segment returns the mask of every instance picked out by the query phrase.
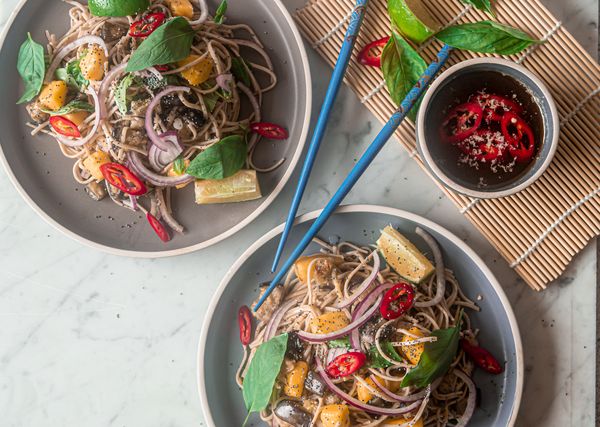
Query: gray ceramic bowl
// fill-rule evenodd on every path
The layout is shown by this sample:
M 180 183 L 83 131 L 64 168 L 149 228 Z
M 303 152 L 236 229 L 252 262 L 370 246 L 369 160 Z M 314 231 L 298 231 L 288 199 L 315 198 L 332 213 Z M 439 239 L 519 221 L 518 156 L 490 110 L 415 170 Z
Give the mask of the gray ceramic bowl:
M 12 14 L 5 31 L 1 36 L 0 60 L 2 75 L 0 82 L 0 148 L 0 158 L 11 180 L 28 204 L 47 221 L 64 233 L 82 243 L 116 254 L 132 256 L 156 257 L 182 254 L 209 246 L 236 232 L 253 220 L 274 200 L 288 180 L 301 154 L 308 130 L 312 96 L 309 66 L 303 43 L 290 15 L 279 0 L 256 0 L 230 1 L 227 16 L 230 22 L 249 24 L 254 28 L 271 56 L 279 81 L 275 89 L 265 96 L 263 110 L 265 120 L 280 123 L 288 128 L 291 137 L 285 141 L 263 141 L 255 158 L 258 165 L 270 165 L 284 156 L 286 162 L 274 172 L 259 175 L 263 197 L 255 201 L 220 205 L 195 206 L 192 185 L 177 192 L 174 201 L 175 215 L 187 229 L 186 234 L 178 236 L 165 245 L 153 233 L 142 216 L 118 207 L 109 200 L 93 202 L 71 176 L 72 160 L 65 158 L 54 140 L 45 136 L 31 137 L 25 123 L 28 117 L 24 107 L 15 104 L 21 93 L 22 87 L 16 68 L 18 49 L 29 31 L 38 42 L 45 41 L 44 30 L 63 35 L 68 26 L 68 5 L 59 0 L 23 0 Z M 214 11 L 221 1 L 209 0 L 209 8 Z
M 466 295 L 475 300 L 479 294 L 483 299 L 477 302 L 482 312 L 472 314 L 474 326 L 481 329 L 481 338 L 488 348 L 502 360 L 507 360 L 505 373 L 494 377 L 477 370 L 474 381 L 481 390 L 482 402 L 469 423 L 469 427 L 514 426 L 523 388 L 523 361 L 521 341 L 517 324 L 509 303 L 500 285 L 481 259 L 462 241 L 450 232 L 426 219 L 404 211 L 380 206 L 353 205 L 339 208 L 321 231 L 320 237 L 326 240 L 336 236 L 363 245 L 374 243 L 385 226 L 391 224 L 396 227 L 420 248 L 426 250 L 426 245 L 414 232 L 416 226 L 420 226 L 432 234 L 440 244 L 448 267 L 453 269 Z M 198 388 L 206 421 L 209 426 L 241 426 L 246 415 L 242 394 L 235 381 L 235 374 L 242 357 L 242 349 L 238 339 L 237 310 L 239 306 L 251 303 L 257 296 L 258 283 L 270 280 L 270 267 L 283 225 L 280 225 L 255 242 L 233 265 L 222 281 L 211 302 L 203 324 L 198 351 Z M 298 242 L 320 211 L 314 211 L 298 218 L 289 238 L 284 259 Z M 248 425 L 261 425 L 258 417 L 252 416 Z M 318 251 L 317 245 L 311 245 L 305 253 Z
M 524 67 L 508 60 L 493 58 L 477 58 L 461 62 L 451 67 L 436 78 L 424 96 L 416 121 L 417 135 L 417 148 L 426 166 L 435 178 L 445 186 L 465 195 L 478 198 L 495 198 L 507 196 L 522 190 L 534 182 L 544 171 L 550 163 L 558 146 L 559 132 L 559 117 L 550 92 L 540 79 Z M 432 126 L 436 128 L 440 125 L 433 119 L 432 109 L 443 93 L 449 90 L 455 83 L 463 78 L 471 79 L 476 78 L 476 73 L 483 71 L 496 71 L 513 78 L 522 84 L 533 97 L 541 111 L 543 131 L 543 142 L 531 166 L 521 175 L 517 179 L 502 185 L 496 185 L 489 188 L 473 186 L 469 185 L 447 172 L 440 165 L 440 159 L 432 154 L 432 144 L 439 144 L 437 138 L 426 138 L 426 129 Z

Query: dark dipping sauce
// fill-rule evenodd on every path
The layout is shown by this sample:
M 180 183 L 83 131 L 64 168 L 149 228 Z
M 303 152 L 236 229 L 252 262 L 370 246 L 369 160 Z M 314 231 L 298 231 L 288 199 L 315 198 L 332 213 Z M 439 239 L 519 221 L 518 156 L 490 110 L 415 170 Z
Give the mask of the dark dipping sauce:
M 432 158 L 444 174 L 452 178 L 457 184 L 470 189 L 488 191 L 494 191 L 518 180 L 531 168 L 541 148 L 544 138 L 544 127 L 541 109 L 525 86 L 512 77 L 496 71 L 479 71 L 475 70 L 458 76 L 441 87 L 431 100 L 428 115 L 428 123 L 425 135 Z M 468 154 L 455 143 L 449 143 L 442 130 L 444 123 L 455 107 L 468 102 L 472 102 L 478 94 L 501 96 L 517 104 L 520 110 L 518 114 L 530 128 L 534 137 L 534 152 L 528 161 L 518 161 L 505 150 L 503 157 L 492 161 L 477 159 Z M 486 120 L 485 113 L 481 125 L 482 131 L 491 131 L 501 136 L 500 121 Z

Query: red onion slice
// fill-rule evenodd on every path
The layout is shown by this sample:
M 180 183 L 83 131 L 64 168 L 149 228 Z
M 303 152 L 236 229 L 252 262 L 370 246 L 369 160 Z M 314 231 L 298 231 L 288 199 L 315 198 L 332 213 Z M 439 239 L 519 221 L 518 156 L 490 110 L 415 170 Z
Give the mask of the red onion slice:
M 269 322 L 267 325 L 265 332 L 265 341 L 267 341 L 275 336 L 278 327 L 286 312 L 295 305 L 299 301 L 291 300 L 281 306 L 273 313 Z
M 469 392 L 468 400 L 467 405 L 463 414 L 460 418 L 458 424 L 454 427 L 465 427 L 470 420 L 473 414 L 476 404 L 476 395 L 477 391 L 474 383 L 471 378 L 459 369 L 455 369 L 454 374 L 462 380 L 467 385 Z
M 409 395 L 404 396 L 396 394 L 392 392 L 378 379 L 376 375 L 371 375 L 370 377 L 372 380 L 382 392 L 385 395 L 391 399 L 395 400 L 399 402 L 403 402 L 407 403 L 414 402 L 418 400 L 423 400 L 429 392 L 428 387 L 419 392 Z M 439 378 L 431 384 L 431 390 L 434 390 L 438 386 L 442 379 L 443 378 Z
M 91 86 L 87 90 L 88 94 L 93 98 L 94 102 L 95 115 L 93 127 L 92 128 L 85 137 L 77 139 L 66 138 L 60 135 L 57 135 L 56 138 L 59 142 L 67 146 L 74 147 L 78 147 L 83 145 L 90 141 L 96 134 L 98 130 L 100 123 L 100 102 L 98 96 Z
M 216 82 L 218 86 L 228 92 L 231 92 L 231 89 L 234 83 L 232 74 L 228 73 L 226 74 L 219 74 L 216 78 Z
M 109 72 L 102 81 L 99 92 L 99 95 L 101 110 L 100 109 L 101 119 L 103 119 L 107 116 L 108 112 L 107 105 L 106 105 L 111 84 L 117 78 L 123 73 L 127 65 L 127 62 L 117 66 L 111 70 Z
M 384 408 L 366 404 L 354 398 L 339 388 L 329 377 L 324 370 L 323 365 L 318 355 L 315 359 L 317 367 L 317 371 L 330 390 L 347 403 L 359 409 L 369 413 L 388 416 L 396 416 L 408 413 L 418 408 L 421 402 L 417 401 L 409 405 L 398 408 Z
M 373 264 L 372 271 L 366 279 L 365 279 L 351 296 L 334 305 L 335 308 L 344 308 L 350 305 L 364 293 L 372 283 L 376 277 L 379 271 L 380 263 L 380 259 L 376 251 L 372 251 L 373 259 Z
M 208 16 L 208 7 L 206 1 L 207 0 L 196 0 L 198 8 L 200 9 L 200 16 L 195 20 L 190 20 L 189 23 L 191 25 L 197 25 L 201 24 L 205 22 Z
M 158 93 L 153 99 L 146 110 L 145 123 L 145 127 L 147 135 L 152 142 L 154 144 L 162 150 L 167 152 L 170 148 L 170 144 L 166 141 L 163 141 L 154 129 L 153 118 L 154 110 L 164 96 L 168 95 L 175 92 L 190 92 L 190 87 L 174 86 L 176 87 L 169 87 Z
M 358 317 L 362 315 L 372 302 L 382 293 L 394 286 L 393 284 L 385 284 L 372 290 L 359 304 L 355 309 L 352 315 L 353 320 Z M 359 332 L 358 328 L 351 332 L 350 337 L 350 342 L 353 347 L 360 350 L 361 348 Z M 380 301 L 373 306 L 378 308 Z
M 109 53 L 106 45 L 104 41 L 101 37 L 95 36 L 84 36 L 68 44 L 55 54 L 54 58 L 49 67 L 45 76 L 45 82 L 50 82 L 54 78 L 54 74 L 56 70 L 64 58 L 72 51 L 81 46 L 85 44 L 96 44 L 100 46 L 105 52 L 107 58 L 109 57 Z
M 445 269 L 441 250 L 433 237 L 428 233 L 419 227 L 417 227 L 415 231 L 429 246 L 433 253 L 436 270 L 436 282 L 437 284 L 436 293 L 433 299 L 424 302 L 416 301 L 414 304 L 415 307 L 430 307 L 439 304 L 442 300 L 444 298 L 446 281 L 445 276 Z
M 151 167 L 157 172 L 161 171 L 172 162 L 183 152 L 183 148 L 180 143 L 176 132 L 172 131 L 161 134 L 160 137 L 163 141 L 168 142 L 171 146 L 166 152 L 150 142 L 148 152 L 148 156 Z
M 169 177 L 157 174 L 146 167 L 141 160 L 139 153 L 132 151 L 128 151 L 127 156 L 130 163 L 135 172 L 142 178 L 153 185 L 161 187 L 182 185 L 195 180 L 193 176 L 186 174 L 173 177 Z

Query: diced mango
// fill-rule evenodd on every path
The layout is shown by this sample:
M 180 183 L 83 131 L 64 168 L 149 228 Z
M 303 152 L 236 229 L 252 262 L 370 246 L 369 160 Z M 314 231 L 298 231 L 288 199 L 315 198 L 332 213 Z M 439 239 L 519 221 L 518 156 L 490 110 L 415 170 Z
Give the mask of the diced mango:
M 396 418 L 392 419 L 388 419 L 384 421 L 383 426 L 394 425 L 407 427 L 409 424 L 412 418 Z M 413 427 L 422 427 L 424 426 L 422 418 L 418 419 L 413 425 Z
M 99 181 L 105 179 L 99 167 L 107 163 L 112 162 L 108 154 L 102 151 L 97 151 L 93 153 L 83 161 L 83 165 L 94 178 Z
M 415 345 L 405 346 L 401 347 L 405 357 L 409 360 L 412 364 L 417 365 L 424 350 L 424 343 L 414 344 Z M 419 337 L 424 337 L 423 332 L 419 328 L 415 327 L 411 327 L 408 332 Z M 404 335 L 401 341 L 406 342 L 415 340 L 416 338 L 408 335 Z
M 294 270 L 297 277 L 303 283 L 307 283 L 309 265 L 314 261 L 311 271 L 311 280 L 315 279 L 318 284 L 325 284 L 334 266 L 341 264 L 341 258 L 328 255 L 315 254 L 317 255 L 304 256 L 300 257 L 294 264 Z
M 341 404 L 334 404 L 332 405 L 327 405 L 322 408 L 320 418 L 323 427 L 350 427 L 350 414 L 347 405 Z
M 361 382 L 357 382 L 357 395 L 358 399 L 364 403 L 368 403 L 373 397 L 372 392 Z M 374 381 L 370 378 L 366 378 L 365 382 L 370 386 L 376 389 L 378 388 Z
M 68 91 L 68 85 L 63 81 L 57 81 L 59 80 L 51 82 L 43 88 L 39 96 L 39 104 L 44 108 L 50 110 L 55 111 L 61 108 L 65 103 Z
M 77 126 L 80 126 L 89 115 L 90 113 L 86 111 L 75 111 L 77 112 L 72 112 L 61 116 L 72 122 Z
M 350 323 L 345 313 L 341 311 L 332 311 L 315 318 L 311 322 L 311 328 L 313 333 L 320 334 L 326 334 L 334 332 L 339 330 L 345 327 Z
M 192 20 L 193 16 L 193 6 L 189 0 L 167 0 L 167 3 L 170 9 L 173 16 L 182 16 Z
M 213 70 L 213 62 L 211 58 L 205 57 L 197 63 L 181 71 L 181 75 L 192 85 L 196 86 L 208 80 Z M 190 55 L 185 59 L 178 62 L 178 66 L 182 67 L 198 59 L 200 55 Z
M 304 385 L 308 372 L 309 367 L 305 361 L 297 361 L 292 370 L 286 374 L 286 382 L 284 388 L 284 393 L 288 396 L 298 398 L 302 396 Z
M 80 67 L 83 77 L 87 79 L 87 80 L 98 81 L 102 80 L 104 76 L 105 66 L 107 59 L 104 50 L 98 45 L 91 45 L 87 52 L 80 62 Z
M 178 174 L 173 168 L 174 167 L 170 167 L 167 172 L 167 175 L 170 177 L 176 177 L 181 175 L 182 174 Z M 184 184 L 180 184 L 175 187 L 178 189 L 179 189 L 183 188 L 188 185 L 191 181 L 189 182 Z M 185 167 L 184 171 L 186 170 L 190 163 L 190 160 L 186 160 L 184 161 Z

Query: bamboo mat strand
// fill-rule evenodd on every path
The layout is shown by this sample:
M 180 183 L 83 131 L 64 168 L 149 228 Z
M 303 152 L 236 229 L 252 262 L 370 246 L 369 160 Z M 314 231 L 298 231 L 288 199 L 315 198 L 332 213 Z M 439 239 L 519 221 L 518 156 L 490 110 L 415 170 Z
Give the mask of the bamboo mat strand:
M 488 200 L 467 197 L 444 188 L 446 195 L 504 257 L 512 268 L 534 289 L 540 290 L 559 277 L 573 257 L 593 238 L 600 233 L 600 67 L 538 0 L 497 0 L 495 4 L 496 20 L 522 29 L 544 42 L 532 46 L 520 53 L 506 57 L 530 69 L 544 81 L 555 100 L 560 117 L 561 131 L 559 147 L 551 165 L 535 184 L 508 198 Z M 331 66 L 335 64 L 354 0 L 309 0 L 306 6 L 296 13 L 296 20 L 306 38 Z M 359 65 L 354 56 L 344 80 L 355 92 L 360 100 L 383 124 L 396 108 L 389 95 L 380 70 Z M 454 24 L 490 19 L 486 14 L 457 0 L 428 0 L 423 4 L 444 28 Z M 358 47 L 390 34 L 385 0 L 371 0 L 357 43 Z M 414 124 L 406 120 L 396 133 L 400 142 L 418 164 L 424 166 L 416 150 Z M 439 41 L 431 39 L 416 48 L 428 60 L 432 60 L 441 46 Z M 493 56 L 455 50 L 448 65 L 477 56 Z

